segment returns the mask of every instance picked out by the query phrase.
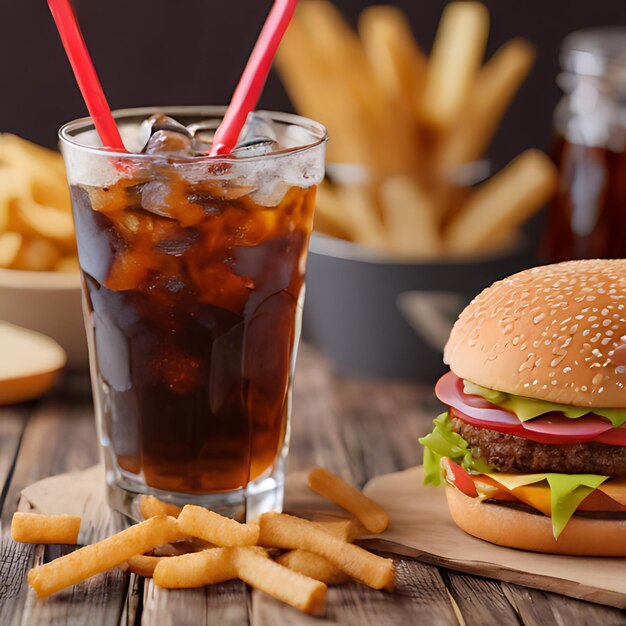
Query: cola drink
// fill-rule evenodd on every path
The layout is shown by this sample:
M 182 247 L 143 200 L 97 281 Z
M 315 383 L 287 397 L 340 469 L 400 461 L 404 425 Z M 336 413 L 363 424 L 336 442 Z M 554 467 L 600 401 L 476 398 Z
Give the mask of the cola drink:
M 271 153 L 254 154 L 220 160 L 193 153 L 189 139 L 180 130 L 156 125 L 141 155 L 126 157 L 100 154 L 99 168 L 83 168 L 86 156 L 67 154 L 81 148 L 65 147 L 80 259 L 96 408 L 110 485 L 134 493 L 152 493 L 179 503 L 221 493 L 243 492 L 254 482 L 274 475 L 286 453 L 292 371 L 299 334 L 308 241 L 312 226 L 316 185 L 323 173 L 323 130 L 309 137 L 310 147 L 277 143 Z

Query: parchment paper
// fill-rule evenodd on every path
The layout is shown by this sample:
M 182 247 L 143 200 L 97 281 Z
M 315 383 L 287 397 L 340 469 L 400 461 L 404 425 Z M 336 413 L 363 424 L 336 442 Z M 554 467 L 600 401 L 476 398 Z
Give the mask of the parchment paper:
M 470 536 L 456 526 L 449 515 L 444 489 L 423 486 L 423 468 L 417 467 L 401 472 L 377 477 L 369 482 L 364 491 L 388 511 L 391 525 L 375 543 L 382 549 L 412 557 L 451 569 L 519 584 L 620 608 L 626 608 L 626 558 L 601 558 L 548 555 L 500 547 Z
M 414 558 L 451 569 L 506 581 L 626 609 L 626 558 L 599 558 L 546 555 L 499 547 L 467 535 L 452 522 L 448 512 L 444 489 L 423 486 L 421 466 L 402 472 L 375 477 L 363 490 L 389 512 L 391 526 L 381 535 L 366 539 L 363 543 L 382 550 Z M 84 516 L 79 540 L 84 543 L 98 539 L 102 516 L 112 517 L 104 498 L 104 477 L 102 468 L 97 466 L 83 471 L 51 477 L 38 482 L 23 490 L 19 508 L 50 514 L 68 513 Z M 304 472 L 288 476 L 286 490 L 285 510 L 292 513 L 311 515 L 315 517 L 345 517 L 345 513 L 308 489 Z

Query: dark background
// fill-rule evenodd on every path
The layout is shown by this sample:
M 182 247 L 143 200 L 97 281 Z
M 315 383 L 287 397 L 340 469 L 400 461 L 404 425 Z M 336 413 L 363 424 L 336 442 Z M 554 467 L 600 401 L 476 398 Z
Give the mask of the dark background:
M 85 37 L 113 108 L 159 104 L 215 104 L 227 102 L 264 18 L 271 4 L 269 0 L 74 0 Z M 51 147 L 56 143 L 56 130 L 65 121 L 85 114 L 85 110 L 60 43 L 45 0 L 3 0 L 0 4 L 0 130 L 13 132 Z M 499 166 L 528 146 L 547 147 L 551 137 L 552 112 L 560 94 L 555 84 L 560 42 L 566 34 L 578 28 L 601 25 L 626 25 L 626 0 L 485 0 L 491 12 L 492 24 L 488 55 L 509 38 L 519 35 L 529 38 L 537 47 L 539 52 L 537 64 L 508 115 L 492 149 L 494 163 Z M 397 4 L 408 13 L 419 42 L 427 51 L 430 47 L 445 0 L 397 0 Z M 292 109 L 276 75 L 272 75 L 260 104 L 261 108 Z M 362 0 L 336 0 L 337 4 L 353 22 L 362 8 L 373 3 Z

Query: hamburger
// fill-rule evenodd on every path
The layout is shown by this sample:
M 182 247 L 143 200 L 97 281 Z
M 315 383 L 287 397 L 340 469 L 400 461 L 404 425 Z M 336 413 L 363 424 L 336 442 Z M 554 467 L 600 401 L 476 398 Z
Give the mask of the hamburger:
M 434 420 L 434 431 L 422 438 L 426 484 L 445 485 L 449 509 L 455 524 L 471 535 L 502 546 L 549 553 L 597 556 L 626 556 L 626 259 L 574 261 L 529 269 L 498 282 L 482 292 L 465 309 L 454 326 L 444 351 L 444 361 L 451 369 L 436 384 L 436 395 L 448 409 Z

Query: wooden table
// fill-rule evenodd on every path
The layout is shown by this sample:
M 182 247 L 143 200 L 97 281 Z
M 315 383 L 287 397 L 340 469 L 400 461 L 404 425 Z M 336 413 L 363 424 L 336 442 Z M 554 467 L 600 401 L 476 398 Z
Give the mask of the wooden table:
M 99 459 L 90 398 L 84 382 L 36 404 L 0 410 L 0 462 L 2 539 L 0 546 L 0 625 L 88 625 L 201 626 L 205 624 L 271 626 L 284 624 L 391 625 L 518 625 L 626 625 L 626 612 L 522 587 L 460 574 L 406 559 L 396 558 L 400 581 L 396 593 L 377 592 L 355 583 L 330 588 L 326 618 L 308 617 L 236 581 L 205 589 L 163 592 L 148 582 L 115 569 L 39 604 L 28 590 L 24 576 L 37 558 L 53 558 L 68 548 L 32 546 L 14 543 L 9 536 L 10 521 L 21 488 L 44 477 L 93 465 Z M 299 360 L 293 416 L 293 431 L 289 465 L 291 471 L 322 465 L 363 485 L 370 477 L 415 465 L 422 460 L 417 438 L 428 431 L 438 408 L 430 388 L 396 384 L 348 380 L 337 377 L 318 354 L 305 345 Z

